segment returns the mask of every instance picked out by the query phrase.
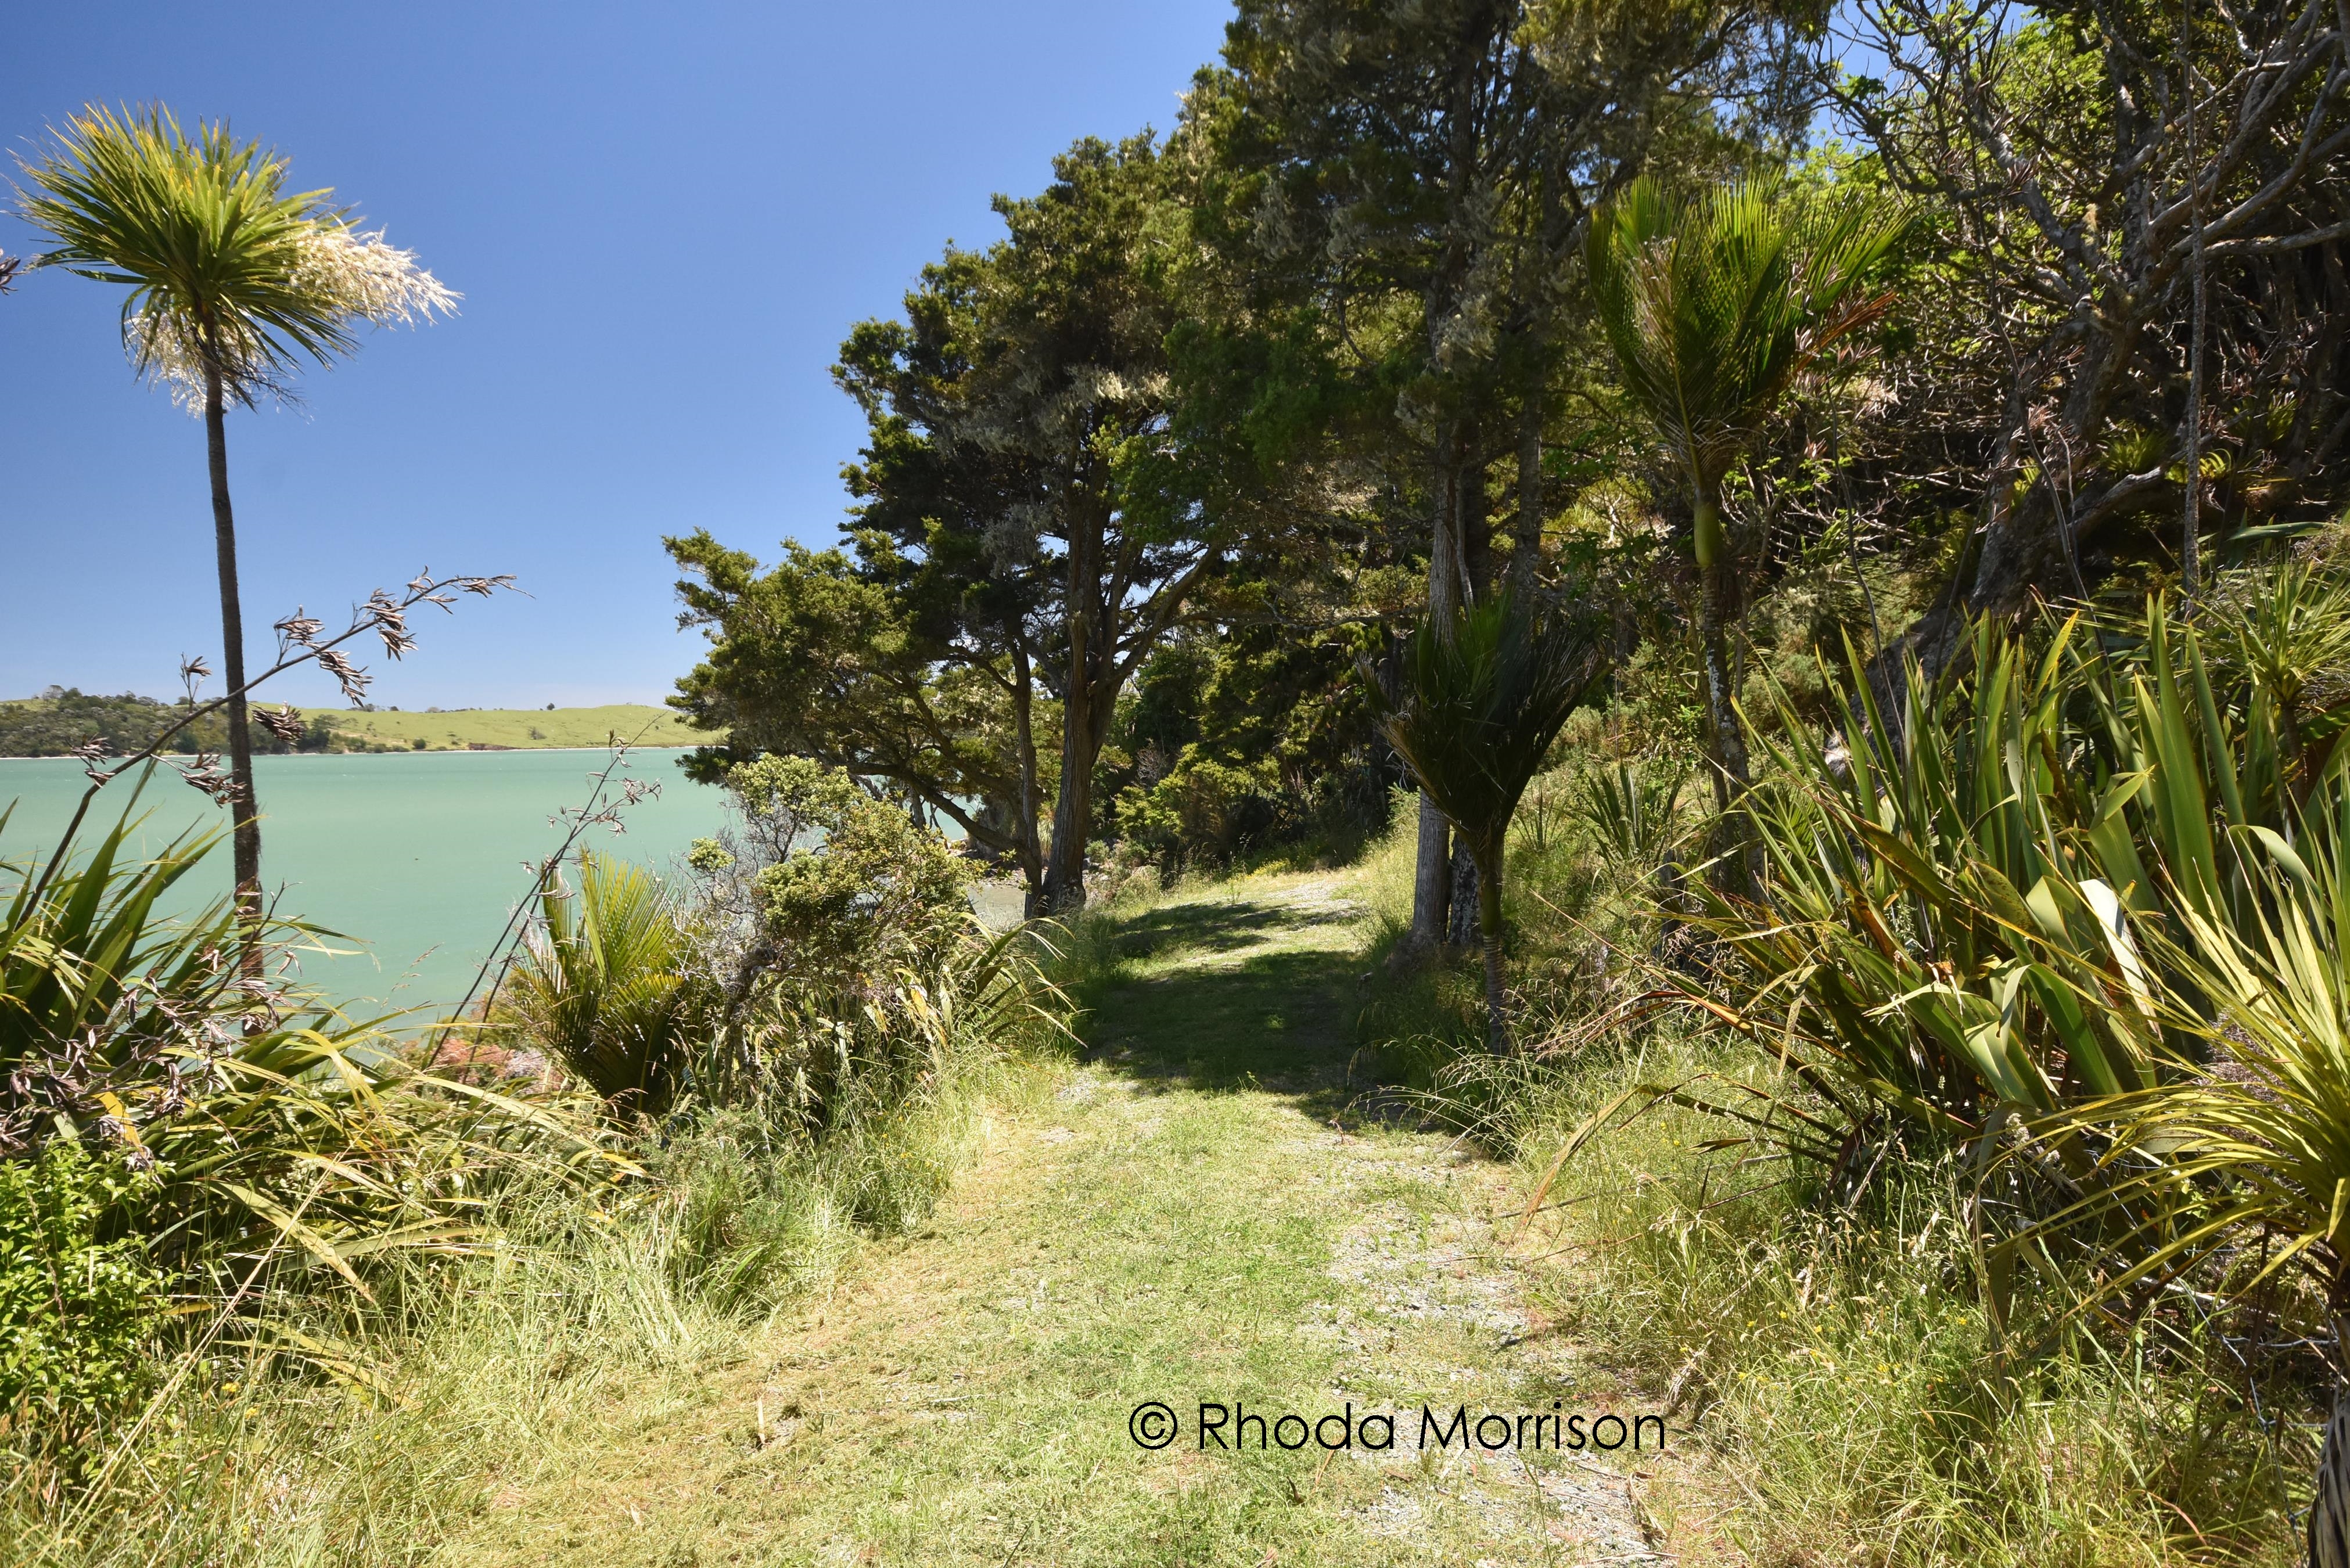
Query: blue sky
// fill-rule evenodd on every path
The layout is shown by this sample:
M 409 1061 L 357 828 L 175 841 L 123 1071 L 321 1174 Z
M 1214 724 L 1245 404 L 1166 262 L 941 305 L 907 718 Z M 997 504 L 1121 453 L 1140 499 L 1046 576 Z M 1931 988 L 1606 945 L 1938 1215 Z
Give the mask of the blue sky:
M 355 360 L 305 379 L 303 409 L 232 415 L 230 440 L 248 624 L 260 628 L 298 602 L 333 620 L 371 587 L 435 570 L 515 573 L 534 597 L 477 602 L 420 625 L 423 645 L 400 666 L 377 660 L 376 701 L 409 708 L 659 701 L 702 644 L 678 630 L 662 535 L 701 526 L 769 558 L 779 538 L 832 539 L 861 424 L 827 370 L 853 320 L 893 312 L 912 275 L 947 242 L 993 239 L 993 192 L 1032 192 L 1072 139 L 1171 125 L 1180 91 L 1221 43 L 1224 0 L 998 0 L 998 4 L 721 5 L 120 5 L 27 8 L 0 55 L 0 141 L 20 155 L 81 103 L 165 101 L 183 119 L 217 118 L 291 154 L 299 187 L 328 186 L 465 296 L 461 316 L 416 333 L 375 333 Z M 0 303 L 0 526 L 7 564 L 0 620 L 0 697 L 59 684 L 168 694 L 179 654 L 218 648 L 201 425 L 132 378 L 119 348 L 117 289 L 45 272 Z M 21 254 L 37 242 L 14 217 L 0 220 L 0 249 Z M 286 688 L 296 703 L 327 703 L 330 689 L 316 680 Z

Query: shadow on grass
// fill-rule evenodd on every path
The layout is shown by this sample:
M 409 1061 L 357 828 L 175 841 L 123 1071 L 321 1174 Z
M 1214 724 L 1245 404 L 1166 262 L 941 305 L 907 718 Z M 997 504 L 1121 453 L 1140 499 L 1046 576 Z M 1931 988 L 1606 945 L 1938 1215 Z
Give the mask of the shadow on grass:
M 1136 917 L 1113 936 L 1114 951 L 1129 962 L 1156 958 L 1164 967 L 1124 980 L 1104 992 L 1084 1027 L 1090 1055 L 1149 1088 L 1229 1092 L 1255 1088 L 1288 1096 L 1316 1119 L 1347 1121 L 1350 1104 L 1369 1083 L 1355 1079 L 1354 1021 L 1363 1001 L 1357 971 L 1361 953 L 1351 934 L 1359 916 L 1346 906 L 1238 900 L 1160 907 Z
M 1279 938 L 1329 926 L 1350 927 L 1358 917 L 1350 908 L 1339 905 L 1301 907 L 1254 901 L 1226 903 L 1194 903 L 1153 909 L 1122 923 L 1113 940 L 1117 955 L 1124 959 L 1139 959 L 1178 950 L 1211 956 L 1262 946 Z

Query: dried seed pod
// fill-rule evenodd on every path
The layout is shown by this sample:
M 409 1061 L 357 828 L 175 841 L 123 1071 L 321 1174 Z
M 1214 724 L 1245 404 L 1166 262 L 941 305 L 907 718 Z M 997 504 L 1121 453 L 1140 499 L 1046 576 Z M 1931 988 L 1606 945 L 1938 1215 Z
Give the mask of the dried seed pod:
M 304 718 L 299 711 L 287 704 L 274 710 L 265 707 L 254 710 L 254 719 L 277 739 L 289 746 L 297 743 L 303 736 Z
M 288 648 L 298 645 L 307 648 L 315 647 L 318 634 L 322 631 L 324 623 L 317 618 L 307 617 L 301 606 L 296 610 L 274 625 L 280 636 L 282 647 Z

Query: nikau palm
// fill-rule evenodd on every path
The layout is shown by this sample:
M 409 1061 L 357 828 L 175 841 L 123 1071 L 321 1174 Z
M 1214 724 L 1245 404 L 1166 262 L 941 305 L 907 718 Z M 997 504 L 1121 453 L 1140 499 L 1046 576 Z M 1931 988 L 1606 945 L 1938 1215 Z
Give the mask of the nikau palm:
M 255 142 L 237 143 L 224 124 L 200 125 L 190 137 L 160 105 L 134 114 L 93 108 L 69 119 L 52 153 L 24 170 L 31 189 L 21 202 L 24 219 L 60 243 L 36 262 L 130 288 L 120 314 L 123 342 L 136 370 L 170 387 L 177 401 L 205 421 L 222 620 L 231 763 L 234 895 L 248 932 L 240 961 L 247 973 L 258 972 L 263 949 L 253 937 L 261 918 L 260 833 L 254 782 L 233 510 L 228 483 L 224 418 L 228 406 L 288 396 L 288 382 L 305 358 L 325 365 L 356 349 L 358 324 L 412 324 L 452 310 L 456 296 L 379 234 L 359 234 L 328 191 L 286 192 L 287 160 Z
M 1590 230 L 1586 252 L 1593 297 L 1625 385 L 1688 478 L 1692 506 L 1693 546 L 1701 581 L 1700 624 L 1716 800 L 1724 818 L 1750 779 L 1725 638 L 1740 602 L 1737 564 L 1721 516 L 1722 485 L 1792 383 L 1831 347 L 1882 315 L 1891 296 L 1864 290 L 1908 226 L 1898 210 L 1855 198 L 1798 205 L 1771 182 L 1749 179 L 1682 201 L 1643 176 L 1601 211 Z M 1716 870 L 1718 884 L 1743 886 L 1742 861 L 1731 856 Z
M 1506 833 L 1516 806 L 1563 722 L 1606 673 L 1605 641 L 1591 625 L 1565 611 L 1538 607 L 1507 590 L 1456 614 L 1448 625 L 1433 617 L 1421 625 L 1371 682 L 1382 730 L 1425 792 L 1465 841 L 1476 867 L 1487 996 L 1489 1044 L 1498 1052 L 1508 1045 L 1508 1017 L 1503 971 L 1502 891 Z

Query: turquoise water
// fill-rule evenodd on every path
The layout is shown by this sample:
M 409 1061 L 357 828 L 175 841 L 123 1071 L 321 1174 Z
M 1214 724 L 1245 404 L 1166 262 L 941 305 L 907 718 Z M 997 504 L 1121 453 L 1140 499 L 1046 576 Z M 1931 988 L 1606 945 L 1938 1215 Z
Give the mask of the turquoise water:
M 400 1007 L 456 1002 L 532 883 L 525 864 L 547 855 L 564 834 L 547 819 L 564 806 L 582 805 L 609 756 L 599 750 L 260 756 L 255 782 L 264 817 L 264 877 L 280 913 L 328 928 L 351 940 L 330 945 L 366 950 L 351 957 L 304 957 L 301 976 L 340 1002 L 375 1001 Z M 671 750 L 632 753 L 624 775 L 660 783 L 661 794 L 624 810 L 625 833 L 591 827 L 584 843 L 672 876 L 689 842 L 723 826 L 723 792 L 684 780 Z M 87 782 L 72 759 L 0 759 L 0 803 L 18 802 L 0 845 L 0 857 L 18 861 L 47 851 Z M 160 769 L 138 805 L 148 815 L 140 838 L 151 851 L 190 826 L 226 826 L 226 814 L 168 771 Z M 231 879 L 226 839 L 186 882 L 189 905 L 224 896 Z M 133 782 L 128 777 L 102 793 L 88 821 L 101 832 L 121 815 Z

